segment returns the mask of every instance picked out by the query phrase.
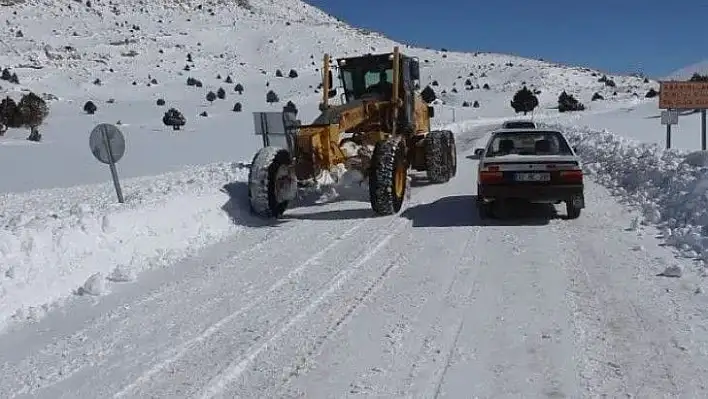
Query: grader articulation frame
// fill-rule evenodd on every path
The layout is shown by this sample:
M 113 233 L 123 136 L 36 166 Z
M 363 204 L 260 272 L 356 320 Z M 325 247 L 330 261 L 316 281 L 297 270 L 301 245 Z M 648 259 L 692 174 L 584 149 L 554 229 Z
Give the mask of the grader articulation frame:
M 254 157 L 249 175 L 249 197 L 252 211 L 264 217 L 280 217 L 297 193 L 298 182 L 317 179 L 320 174 L 342 164 L 349 170 L 358 170 L 369 183 L 369 197 L 372 208 L 378 215 L 389 215 L 399 212 L 406 194 L 408 170 L 426 171 L 430 183 L 445 183 L 456 174 L 456 148 L 454 135 L 447 130 L 430 131 L 430 118 L 434 116 L 434 109 L 427 104 L 415 87 L 420 78 L 418 60 L 399 53 L 399 47 L 394 47 L 394 52 L 337 59 L 339 79 L 344 91 L 342 105 L 330 105 L 329 100 L 337 94 L 330 67 L 330 56 L 325 54 L 323 62 L 322 102 L 319 107 L 321 114 L 311 124 L 292 127 L 287 148 L 267 146 L 258 151 Z M 343 133 L 351 133 L 350 137 L 343 137 Z

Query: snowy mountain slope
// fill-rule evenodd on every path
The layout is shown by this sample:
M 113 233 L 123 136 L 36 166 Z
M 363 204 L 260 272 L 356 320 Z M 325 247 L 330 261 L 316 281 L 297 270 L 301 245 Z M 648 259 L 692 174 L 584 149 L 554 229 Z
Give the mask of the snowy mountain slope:
M 74 297 L 63 312 L 52 312 L 34 325 L 17 326 L 0 340 L 0 396 L 65 397 L 197 397 L 341 397 L 346 395 L 431 397 L 435 395 L 497 397 L 510 395 L 587 397 L 600 396 L 621 397 L 704 396 L 707 371 L 704 294 L 689 262 L 674 259 L 670 250 L 659 245 L 650 226 L 630 231 L 631 217 L 599 184 L 587 182 L 588 207 L 580 220 L 560 220 L 548 209 L 536 209 L 534 217 L 503 223 L 481 224 L 474 209 L 475 161 L 466 157 L 475 146 L 475 140 L 495 125 L 482 123 L 462 129 L 459 176 L 445 185 L 416 187 L 405 211 L 399 216 L 372 218 L 367 202 L 347 201 L 291 209 L 280 225 L 249 228 L 193 258 L 169 268 L 149 271 L 133 284 L 108 283 L 111 294 L 100 298 Z M 654 277 L 668 265 L 680 265 L 687 271 L 681 280 Z
M 41 143 L 26 142 L 27 131 L 12 129 L 0 141 L 0 170 L 22 170 L 21 174 L 0 180 L 0 192 L 20 191 L 108 181 L 106 169 L 95 161 L 86 147 L 90 130 L 99 122 L 118 123 L 128 140 L 128 149 L 118 168 L 122 177 L 144 176 L 178 170 L 186 165 L 250 160 L 260 142 L 253 134 L 252 111 L 280 110 L 288 100 L 297 104 L 303 122 L 316 118 L 320 62 L 324 51 L 340 56 L 389 51 L 395 43 L 381 36 L 347 25 L 302 2 L 256 0 L 214 3 L 163 1 L 92 1 L 90 8 L 73 0 L 51 2 L 27 1 L 2 8 L 8 22 L 0 27 L 0 64 L 18 75 L 20 85 L 0 81 L 0 94 L 19 98 L 22 89 L 55 95 L 59 99 L 50 101 L 51 113 L 41 130 L 45 140 Z M 620 106 L 635 90 L 640 97 L 656 82 L 644 83 L 640 78 L 611 76 L 618 87 L 611 88 L 598 81 L 601 73 L 583 68 L 563 66 L 501 54 L 468 54 L 401 47 L 405 53 L 419 57 L 422 64 L 422 85 L 440 83 L 434 87 L 446 104 L 438 109 L 437 125 L 472 118 L 514 116 L 509 102 L 523 82 L 540 90 L 541 107 L 535 113 L 555 115 L 556 98 L 563 89 L 577 96 L 592 112 Z M 177 133 L 162 124 L 161 117 L 168 108 L 177 107 L 186 117 L 187 125 Z M 206 101 L 206 94 L 224 87 L 226 100 Z M 99 107 L 95 115 L 86 115 L 81 109 L 89 99 Z M 266 91 L 273 90 L 280 98 L 279 104 L 266 104 Z M 189 76 L 201 81 L 204 87 L 186 86 Z M 595 91 L 605 95 L 606 101 L 590 102 Z M 471 104 L 478 100 L 480 108 L 461 107 L 465 101 Z M 236 83 L 245 87 L 242 95 L 234 91 Z M 298 78 L 287 78 L 291 68 L 298 72 Z M 242 112 L 233 112 L 236 101 L 242 104 Z M 156 106 L 157 99 L 165 99 L 166 106 Z M 283 78 L 274 77 L 278 68 L 285 74 Z M 474 90 L 465 90 L 467 78 Z M 47 162 L 26 162 L 30 159 L 41 159 Z M 230 75 L 232 83 L 224 82 Z M 205 110 L 208 117 L 199 116 Z
M 702 75 L 708 74 L 708 60 L 705 60 L 698 62 L 679 69 L 664 77 L 664 80 L 686 80 L 690 78 L 694 73 L 698 73 Z

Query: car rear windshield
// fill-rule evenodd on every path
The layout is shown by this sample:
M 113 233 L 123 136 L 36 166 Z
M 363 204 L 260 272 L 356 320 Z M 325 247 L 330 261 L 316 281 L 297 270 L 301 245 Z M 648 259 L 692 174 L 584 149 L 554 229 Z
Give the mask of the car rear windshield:
M 516 121 L 512 122 L 506 122 L 504 125 L 505 128 L 518 129 L 518 128 L 523 129 L 530 129 L 535 128 L 535 124 L 533 122 L 521 121 Z
M 567 142 L 560 132 L 550 131 L 521 131 L 517 132 L 510 132 L 498 133 L 494 135 L 486 153 L 486 157 L 493 157 L 513 154 L 520 155 L 572 155 L 572 152 Z

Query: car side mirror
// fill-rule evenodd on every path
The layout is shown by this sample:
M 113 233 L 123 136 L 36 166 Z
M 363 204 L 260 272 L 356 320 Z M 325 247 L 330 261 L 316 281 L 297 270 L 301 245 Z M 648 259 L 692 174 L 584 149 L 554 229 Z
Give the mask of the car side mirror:
M 428 113 L 430 118 L 434 118 L 435 114 L 435 110 L 434 107 L 430 106 L 428 106 Z
M 476 148 L 474 152 L 475 156 L 482 156 L 484 152 L 484 149 L 482 148 Z

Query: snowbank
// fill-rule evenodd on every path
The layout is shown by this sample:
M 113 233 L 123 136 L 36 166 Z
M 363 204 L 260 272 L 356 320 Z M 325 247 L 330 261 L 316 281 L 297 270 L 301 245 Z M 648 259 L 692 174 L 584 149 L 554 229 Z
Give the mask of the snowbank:
M 692 152 L 680 150 L 667 150 L 656 144 L 642 143 L 619 136 L 605 130 L 601 131 L 584 128 L 554 125 L 550 128 L 563 129 L 584 160 L 584 168 L 600 183 L 608 187 L 628 203 L 639 208 L 642 213 L 644 222 L 657 224 L 662 228 L 666 243 L 675 247 L 685 256 L 699 258 L 708 262 L 708 154 L 702 151 Z
M 142 270 L 172 263 L 236 231 L 238 227 L 222 208 L 229 198 L 221 189 L 225 184 L 246 181 L 248 170 L 240 164 L 230 163 L 197 167 L 181 172 L 124 181 L 125 204 L 118 204 L 111 184 L 74 187 L 70 189 L 42 190 L 25 193 L 0 195 L 0 323 L 0 330 L 14 319 L 35 319 L 47 310 L 52 303 L 75 294 L 100 295 L 110 288 L 110 282 L 130 280 Z

